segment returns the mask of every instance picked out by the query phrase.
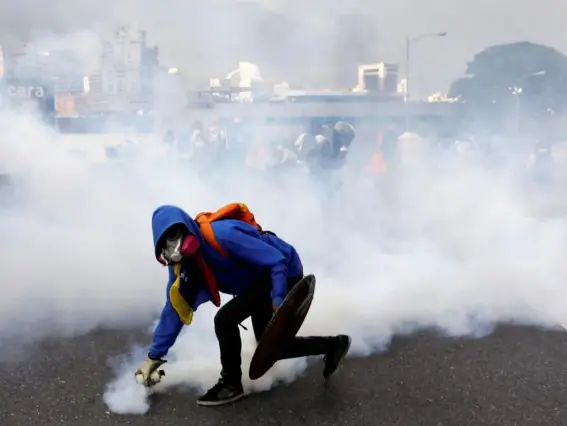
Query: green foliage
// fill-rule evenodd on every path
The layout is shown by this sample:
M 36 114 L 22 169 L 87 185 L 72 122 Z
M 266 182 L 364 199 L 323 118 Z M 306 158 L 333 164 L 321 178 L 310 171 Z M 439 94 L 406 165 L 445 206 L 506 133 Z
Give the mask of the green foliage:
M 551 110 L 559 112 L 567 108 L 567 56 L 553 48 L 528 42 L 518 42 L 509 44 L 492 46 L 480 52 L 468 63 L 465 76 L 454 81 L 449 92 L 450 97 L 458 97 L 462 103 L 467 104 L 469 108 L 489 114 L 500 113 L 514 105 L 515 100 L 511 88 L 516 87 L 522 87 L 522 102 L 532 115 L 537 114 L 543 114 Z

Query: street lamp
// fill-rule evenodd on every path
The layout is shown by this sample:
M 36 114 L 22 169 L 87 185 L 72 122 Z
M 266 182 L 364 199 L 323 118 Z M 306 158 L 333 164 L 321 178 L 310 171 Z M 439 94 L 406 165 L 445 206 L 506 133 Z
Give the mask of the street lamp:
M 445 37 L 447 34 L 447 32 L 439 32 L 437 33 L 429 33 L 423 34 L 413 37 L 406 36 L 405 57 L 405 71 L 406 77 L 404 97 L 405 109 L 405 121 L 406 133 L 409 129 L 409 115 L 410 93 L 410 58 L 411 48 L 412 44 L 427 38 L 440 37 Z
M 524 80 L 523 79 L 535 76 L 542 76 L 546 75 L 546 70 L 542 70 L 534 73 L 531 73 L 524 75 L 520 78 L 520 80 Z
M 515 103 L 515 131 L 518 135 L 520 131 L 521 119 L 521 95 L 523 92 L 523 88 L 519 85 L 510 86 L 509 89 L 514 97 Z M 541 71 L 525 74 L 518 78 L 518 84 L 521 84 L 525 80 L 532 77 L 546 76 L 546 70 L 539 70 Z

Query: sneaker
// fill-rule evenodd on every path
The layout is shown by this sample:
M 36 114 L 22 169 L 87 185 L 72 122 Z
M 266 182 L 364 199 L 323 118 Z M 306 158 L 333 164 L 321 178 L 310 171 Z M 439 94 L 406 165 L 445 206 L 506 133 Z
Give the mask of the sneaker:
M 245 394 L 241 382 L 235 383 L 229 383 L 221 378 L 216 385 L 211 388 L 208 392 L 197 400 L 197 404 L 201 406 L 218 406 L 236 402 L 245 396 Z
M 325 362 L 323 374 L 324 378 L 327 379 L 333 374 L 334 374 L 340 365 L 341 361 L 345 358 L 350 348 L 351 344 L 351 338 L 346 335 L 339 335 L 335 338 L 337 339 L 333 349 L 324 357 Z

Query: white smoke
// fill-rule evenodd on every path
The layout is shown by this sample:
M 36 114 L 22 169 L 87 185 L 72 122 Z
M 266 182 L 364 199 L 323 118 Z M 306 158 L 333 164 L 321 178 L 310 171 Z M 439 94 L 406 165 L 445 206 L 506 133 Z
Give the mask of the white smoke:
M 63 140 L 27 117 L 3 115 L 0 119 L 3 130 L 0 149 L 18 177 L 15 193 L 3 202 L 0 251 L 4 262 L 0 274 L 4 296 L 0 299 L 0 340 L 11 343 L 23 338 L 27 341 L 48 336 L 71 337 L 101 327 L 147 326 L 155 320 L 162 306 L 167 275 L 152 256 L 151 213 L 158 204 L 175 203 L 194 213 L 237 200 L 246 202 L 266 228 L 273 230 L 297 247 L 307 270 L 316 274 L 318 281 L 315 300 L 301 334 L 327 335 L 347 333 L 353 337 L 351 356 L 363 356 L 386 349 L 393 335 L 433 326 L 448 335 L 477 337 L 487 334 L 498 321 L 554 326 L 564 320 L 566 265 L 566 221 L 561 215 L 545 219 L 534 213 L 531 195 L 504 172 L 491 172 L 472 166 L 442 174 L 418 169 L 397 178 L 393 196 L 384 203 L 368 183 L 354 181 L 333 201 L 326 200 L 316 186 L 309 185 L 304 177 L 292 177 L 275 190 L 272 182 L 255 180 L 235 172 L 224 186 L 197 177 L 184 165 L 175 163 L 151 141 L 139 149 L 149 152 L 121 165 L 94 165 L 69 153 Z M 157 393 L 180 387 L 203 391 L 217 380 L 220 370 L 218 347 L 212 328 L 213 306 L 201 307 L 192 325 L 185 329 L 163 365 L 167 375 L 156 389 Z M 139 346 L 126 358 L 112 361 L 117 376 L 108 386 L 103 400 L 116 413 L 145 413 L 151 405 L 147 392 L 136 383 L 133 375 L 147 348 Z M 281 382 L 294 381 L 307 366 L 307 360 L 290 360 L 279 363 L 260 381 L 244 383 L 248 391 L 264 391 Z M 243 332 L 244 378 L 254 346 L 252 332 Z
M 0 115 L 0 165 L 13 175 L 15 192 L 0 191 L 0 243 L 2 296 L 0 300 L 0 347 L 47 337 L 71 338 L 101 327 L 120 329 L 127 326 L 146 327 L 154 322 L 162 306 L 167 275 L 152 256 L 151 213 L 160 204 L 178 204 L 191 213 L 214 209 L 230 201 L 245 201 L 263 224 L 297 247 L 307 271 L 317 274 L 316 298 L 301 335 L 349 333 L 353 338 L 352 356 L 364 356 L 386 349 L 393 335 L 433 326 L 450 335 L 483 336 L 499 321 L 554 326 L 564 320 L 567 242 L 565 216 L 542 218 L 541 206 L 563 202 L 563 196 L 543 194 L 535 207 L 533 194 L 523 191 L 508 171 L 492 172 L 466 165 L 445 175 L 423 170 L 408 171 L 391 183 L 391 195 L 384 198 L 372 184 L 357 176 L 332 202 L 301 175 L 276 183 L 236 172 L 221 184 L 196 176 L 189 166 L 176 162 L 158 143 L 158 136 L 140 146 L 140 155 L 123 164 L 96 164 L 68 152 L 79 145 L 90 152 L 104 143 L 105 135 L 86 137 L 57 135 L 30 117 L 4 113 Z M 264 45 L 265 21 L 248 17 L 250 9 L 242 11 L 230 1 L 201 3 L 141 1 L 120 5 L 83 0 L 63 15 L 57 6 L 46 10 L 42 2 L 1 2 L 0 20 L 15 37 L 36 33 L 42 34 L 46 49 L 72 48 L 94 69 L 100 52 L 98 36 L 88 30 L 99 25 L 107 29 L 122 19 L 138 19 L 161 44 L 170 64 L 196 76 L 222 75 L 242 54 L 261 64 L 271 65 L 274 46 Z M 155 391 L 164 392 L 181 387 L 201 392 L 214 383 L 220 372 L 218 347 L 212 328 L 213 306 L 200 307 L 193 324 L 185 328 L 164 366 L 167 375 Z M 384 26 L 381 56 L 375 60 L 403 57 L 404 30 L 392 16 L 416 16 L 415 33 L 448 29 L 456 59 L 447 72 L 445 62 L 418 74 L 442 75 L 443 83 L 450 80 L 465 59 L 493 39 L 517 37 L 505 34 L 500 19 L 495 19 L 493 34 L 474 32 L 487 39 L 471 41 L 462 32 L 463 24 L 435 13 L 405 13 L 415 2 L 369 7 L 380 12 Z M 301 74 L 292 76 L 300 82 L 309 68 L 329 70 L 328 62 L 343 62 L 341 54 L 331 61 L 336 41 L 331 32 L 322 32 L 313 43 L 310 36 L 321 30 L 312 20 L 324 10 L 334 14 L 335 8 L 319 6 L 306 16 L 304 2 L 295 2 L 305 26 L 301 35 L 285 33 L 292 49 L 276 58 Z M 112 412 L 144 414 L 151 407 L 148 393 L 134 381 L 134 371 L 148 349 L 143 345 L 110 362 L 116 373 L 103 398 Z M 295 379 L 306 369 L 308 360 L 291 360 L 279 363 L 260 381 L 244 383 L 248 391 L 261 391 Z M 243 332 L 244 378 L 254 346 L 252 332 Z M 86 30 L 69 37 L 56 34 L 80 27 Z M 239 38 L 250 41 L 251 49 L 237 44 Z M 369 10 L 368 3 L 358 2 L 360 10 Z M 280 44 L 285 34 L 277 33 L 275 43 Z M 432 43 L 430 49 L 441 52 L 440 44 Z M 450 21 L 452 28 L 438 27 Z M 340 10 L 351 10 L 351 2 Z M 314 73 L 317 80 L 327 76 Z

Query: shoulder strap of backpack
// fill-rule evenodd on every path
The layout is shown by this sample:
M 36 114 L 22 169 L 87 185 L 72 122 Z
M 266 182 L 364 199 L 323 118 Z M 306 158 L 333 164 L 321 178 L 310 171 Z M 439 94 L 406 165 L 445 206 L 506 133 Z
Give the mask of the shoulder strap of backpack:
M 228 254 L 222 247 L 218 242 L 215 236 L 212 226 L 212 222 L 210 219 L 210 213 L 200 213 L 195 219 L 195 220 L 199 226 L 202 235 L 206 242 L 222 255 L 228 258 Z
M 254 216 L 245 204 L 241 203 L 230 203 L 213 212 L 203 212 L 198 214 L 195 218 L 195 220 L 199 226 L 204 239 L 207 243 L 224 256 L 228 256 L 228 253 L 221 247 L 216 238 L 212 226 L 212 222 L 225 219 L 233 219 L 241 221 L 255 227 L 260 232 L 262 232 L 262 228 L 256 221 Z

